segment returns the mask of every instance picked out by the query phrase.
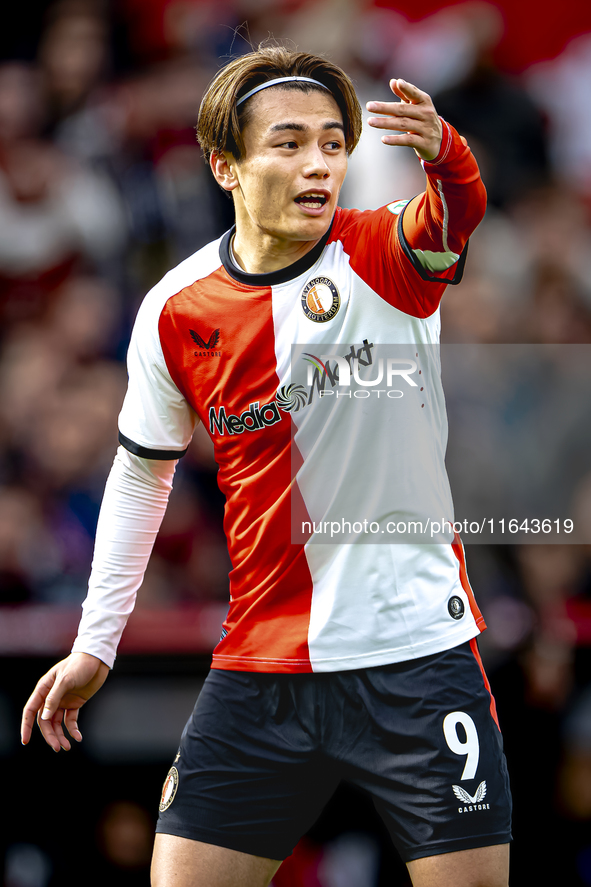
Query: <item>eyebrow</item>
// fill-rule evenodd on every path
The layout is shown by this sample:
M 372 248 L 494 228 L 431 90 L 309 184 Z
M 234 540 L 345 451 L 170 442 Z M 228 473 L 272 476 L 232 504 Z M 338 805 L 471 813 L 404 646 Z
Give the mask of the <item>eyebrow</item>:
M 304 132 L 309 129 L 308 125 L 290 122 L 280 123 L 274 125 L 270 128 L 270 132 L 279 132 L 288 130 L 295 131 Z M 344 133 L 344 127 L 339 121 L 327 121 L 322 128 L 324 132 L 332 129 L 338 129 Z

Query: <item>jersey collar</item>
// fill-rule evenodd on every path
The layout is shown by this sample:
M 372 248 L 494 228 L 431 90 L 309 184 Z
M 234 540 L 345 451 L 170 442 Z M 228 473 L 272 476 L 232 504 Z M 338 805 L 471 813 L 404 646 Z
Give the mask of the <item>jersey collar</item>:
M 232 259 L 230 251 L 230 243 L 236 229 L 234 225 L 223 237 L 220 244 L 220 258 L 225 269 L 232 278 L 242 283 L 256 287 L 282 284 L 294 279 L 304 273 L 316 263 L 323 251 L 330 237 L 334 221 L 334 216 L 328 230 L 319 242 L 307 253 L 294 263 L 276 271 L 267 273 L 253 274 L 245 272 Z

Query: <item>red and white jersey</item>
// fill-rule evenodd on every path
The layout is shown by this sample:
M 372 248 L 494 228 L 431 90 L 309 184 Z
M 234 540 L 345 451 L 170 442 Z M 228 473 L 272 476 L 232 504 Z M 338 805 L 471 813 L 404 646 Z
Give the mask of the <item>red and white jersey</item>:
M 186 450 L 198 419 L 206 426 L 214 443 L 219 485 L 226 497 L 225 527 L 231 561 L 229 613 L 213 657 L 213 668 L 275 672 L 333 671 L 380 665 L 428 655 L 470 640 L 485 626 L 467 581 L 461 542 L 390 542 L 385 527 L 431 516 L 453 520 L 453 508 L 444 466 L 447 426 L 436 351 L 440 327 L 438 307 L 442 292 L 457 270 L 467 239 L 482 217 L 486 200 L 476 164 L 464 141 L 446 124 L 441 152 L 435 162 L 424 165 L 428 180 L 425 194 L 405 209 L 404 202 L 366 212 L 338 209 L 325 238 L 297 263 L 270 274 L 248 275 L 231 260 L 231 232 L 181 263 L 148 294 L 138 313 L 129 352 L 129 390 L 119 419 L 120 442 L 132 452 L 148 458 L 175 459 Z M 359 534 L 330 540 L 325 526 L 339 520 L 369 522 L 380 537 Z M 377 359 L 391 345 L 403 350 L 393 364 Z M 379 365 L 383 371 L 382 400 L 370 379 L 379 378 Z M 362 387 L 370 393 L 355 399 Z

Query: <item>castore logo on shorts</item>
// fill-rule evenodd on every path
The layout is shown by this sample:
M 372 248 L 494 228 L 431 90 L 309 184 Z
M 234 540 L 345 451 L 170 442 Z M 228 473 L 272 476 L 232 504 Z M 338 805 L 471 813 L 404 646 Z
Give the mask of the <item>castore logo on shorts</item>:
M 472 796 L 464 789 L 460 786 L 454 784 L 452 787 L 455 797 L 466 806 L 458 807 L 458 813 L 467 813 L 490 809 L 490 803 L 482 803 L 487 793 L 486 781 L 484 779 L 477 788 L 474 796 Z

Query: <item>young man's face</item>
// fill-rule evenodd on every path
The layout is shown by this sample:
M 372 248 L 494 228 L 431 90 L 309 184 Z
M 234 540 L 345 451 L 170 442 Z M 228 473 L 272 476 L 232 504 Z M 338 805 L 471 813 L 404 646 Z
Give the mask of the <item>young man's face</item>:
M 236 182 L 233 188 L 238 230 L 242 239 L 270 236 L 281 241 L 318 241 L 327 231 L 336 208 L 339 194 L 347 169 L 347 160 L 342 116 L 334 99 L 328 92 L 311 91 L 307 93 L 270 87 L 252 98 L 251 117 L 243 132 L 245 155 L 240 161 L 229 160 Z

